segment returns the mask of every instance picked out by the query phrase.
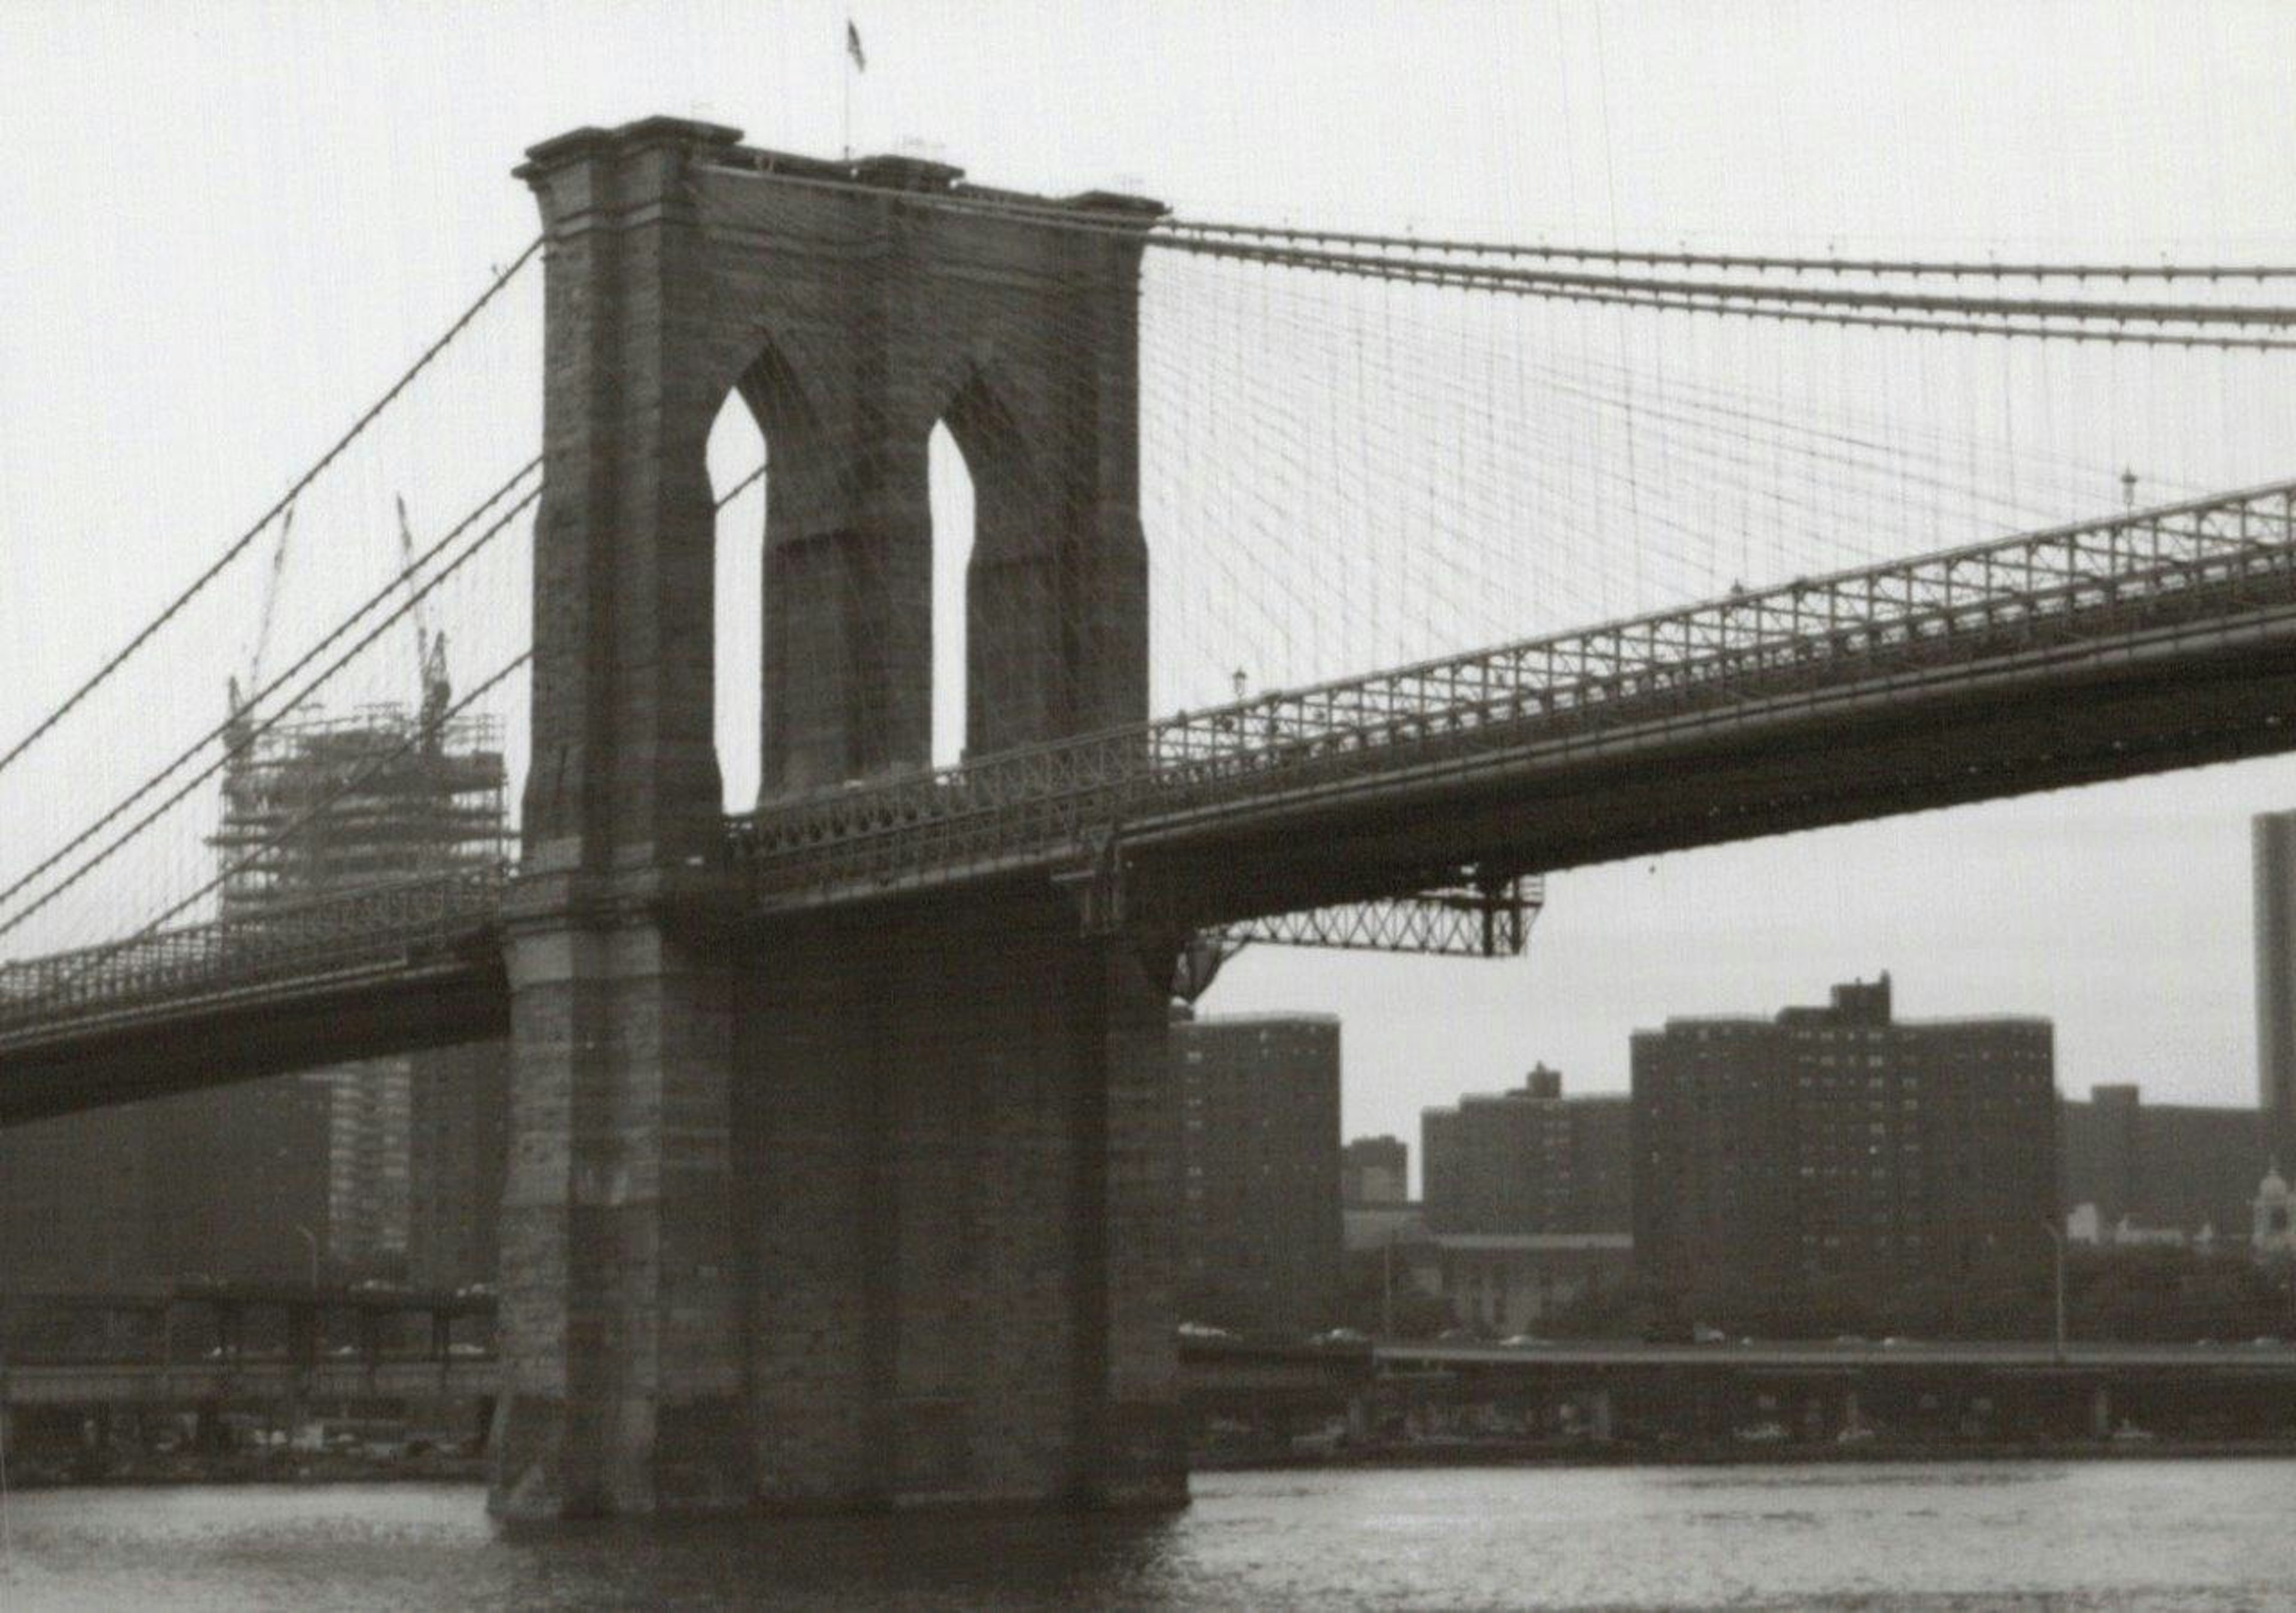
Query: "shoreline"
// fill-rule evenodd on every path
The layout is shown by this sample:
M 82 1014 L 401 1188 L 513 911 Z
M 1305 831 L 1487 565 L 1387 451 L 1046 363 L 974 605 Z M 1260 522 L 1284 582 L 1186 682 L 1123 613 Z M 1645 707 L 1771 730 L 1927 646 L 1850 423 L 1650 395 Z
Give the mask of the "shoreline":
M 1696 1444 L 1576 1444 L 1569 1446 L 1522 1442 L 1374 1443 L 1329 1452 L 1206 1453 L 1191 1461 L 1191 1472 L 1308 1470 L 1347 1468 L 1506 1467 L 1548 1468 L 1808 1466 L 1860 1464 L 1930 1465 L 1956 1462 L 2163 1460 L 2296 1460 L 2296 1436 L 2240 1439 L 1946 1441 L 1874 1440 L 1851 1444 L 1716 1442 Z

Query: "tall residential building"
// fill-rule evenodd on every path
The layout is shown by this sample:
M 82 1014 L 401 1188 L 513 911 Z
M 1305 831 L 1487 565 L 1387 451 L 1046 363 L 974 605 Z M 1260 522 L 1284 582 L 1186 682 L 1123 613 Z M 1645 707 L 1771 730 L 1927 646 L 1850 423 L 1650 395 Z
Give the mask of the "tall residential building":
M 1541 1065 L 1528 1074 L 1521 1090 L 1464 1097 L 1456 1107 L 1426 1109 L 1422 1115 L 1423 1195 L 1429 1229 L 1439 1233 L 1510 1234 L 1626 1232 L 1633 1222 L 1633 1173 L 1629 1101 L 1625 1095 L 1565 1098 L 1560 1074 Z
M 1182 1115 L 1182 1313 L 1187 1320 L 1244 1330 L 1296 1333 L 1330 1326 L 1342 1282 L 1340 1120 L 1341 1022 L 1327 1015 L 1267 1014 L 1175 1019 L 1170 1041 Z
M 2095 1205 L 2101 1227 L 2109 1230 L 2125 1220 L 2140 1228 L 2237 1238 L 2248 1226 L 2253 1193 L 2268 1164 L 2257 1111 L 2244 1107 L 2144 1104 L 2136 1084 L 2095 1085 L 2087 1101 L 2066 1099 L 2062 1107 L 2062 1205 L 2069 1210 L 2084 1204 Z
M 322 1080 L 290 1075 L 80 1113 L 9 1128 L 0 1137 L 0 1289 L 92 1289 L 196 1275 L 306 1282 L 328 1239 L 329 1093 Z
M 2257 815 L 2252 820 L 2253 899 L 2259 1097 L 2267 1149 L 2296 1169 L 2296 811 Z
M 490 870 L 508 855 L 506 774 L 497 720 L 477 714 L 454 715 L 441 641 L 426 643 L 419 709 L 382 705 L 336 719 L 297 714 L 264 729 L 234 694 L 220 824 L 209 841 L 218 858 L 222 917 L 251 926 L 290 921 L 299 906 L 346 890 Z M 345 1275 L 404 1271 L 409 1257 L 414 1090 L 430 1053 L 358 1062 L 293 1078 L 323 1087 L 326 1107 L 324 1255 L 328 1264 Z M 255 1101 L 226 1090 L 209 1095 L 225 1111 Z M 243 1189 L 219 1176 L 213 1189 L 227 1197 Z
M 146 1140 L 150 1106 L 119 1107 L 7 1127 L 0 1135 L 0 1290 L 47 1291 L 121 1287 L 158 1277 L 165 1252 L 154 1246 L 166 1230 L 152 1212 L 152 1151 Z
M 1342 1154 L 1342 1203 L 1345 1207 L 1360 1209 L 1408 1203 L 1408 1148 L 1403 1141 L 1390 1135 L 1353 1139 L 1347 1143 Z
M 1762 1310 L 1785 1326 L 1832 1301 L 1924 1313 L 2005 1314 L 2046 1284 L 2058 1208 L 2058 1117 L 2050 1023 L 2035 1017 L 1907 1023 L 1893 1018 L 1889 976 L 1834 987 L 1827 1007 L 1788 1008 L 1773 1018 L 1680 1018 L 1632 1036 L 1635 1258 L 1638 1273 L 1698 1313 Z
M 412 1061 L 410 1107 L 408 1280 L 419 1288 L 447 1289 L 497 1280 L 498 1228 L 507 1163 L 510 1084 L 509 1044 L 496 1041 L 436 1050 Z

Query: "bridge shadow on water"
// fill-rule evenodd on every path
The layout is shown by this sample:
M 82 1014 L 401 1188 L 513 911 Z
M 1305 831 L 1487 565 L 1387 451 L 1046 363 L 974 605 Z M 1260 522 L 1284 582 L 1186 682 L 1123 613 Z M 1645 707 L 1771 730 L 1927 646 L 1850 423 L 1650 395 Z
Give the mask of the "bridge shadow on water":
M 1064 1608 L 1218 1603 L 1221 1597 L 1183 1566 L 1176 1514 L 975 1510 L 858 1514 L 772 1514 L 508 1526 L 488 1519 L 480 1486 L 398 1483 L 393 1485 L 132 1487 L 19 1492 L 7 1501 L 9 1548 L 0 1558 L 0 1608 L 48 1609 L 168 1608 L 174 1613 L 237 1613 L 243 1609 L 719 1609 Z

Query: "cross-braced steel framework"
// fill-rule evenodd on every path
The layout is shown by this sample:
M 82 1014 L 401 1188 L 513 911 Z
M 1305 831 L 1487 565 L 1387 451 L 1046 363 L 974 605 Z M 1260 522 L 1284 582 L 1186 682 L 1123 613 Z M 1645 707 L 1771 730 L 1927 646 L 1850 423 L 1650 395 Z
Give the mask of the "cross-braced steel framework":
M 1545 900 L 1545 882 L 1538 875 L 1511 879 L 1494 891 L 1464 887 L 1379 898 L 1253 918 L 1221 926 L 1208 933 L 1213 941 L 1236 947 L 1254 942 L 1306 948 L 1489 958 L 1521 954 Z

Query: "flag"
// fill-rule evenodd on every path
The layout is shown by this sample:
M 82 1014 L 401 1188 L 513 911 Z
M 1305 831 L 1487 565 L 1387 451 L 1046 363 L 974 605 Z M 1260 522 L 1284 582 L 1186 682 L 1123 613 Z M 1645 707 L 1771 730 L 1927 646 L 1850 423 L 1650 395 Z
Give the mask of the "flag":
M 846 49 L 856 69 L 866 72 L 866 60 L 860 37 L 853 22 L 849 18 L 846 37 Z

